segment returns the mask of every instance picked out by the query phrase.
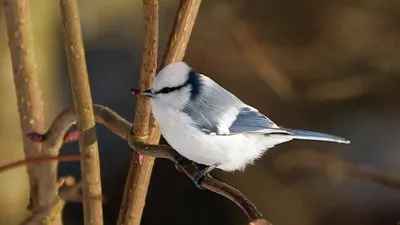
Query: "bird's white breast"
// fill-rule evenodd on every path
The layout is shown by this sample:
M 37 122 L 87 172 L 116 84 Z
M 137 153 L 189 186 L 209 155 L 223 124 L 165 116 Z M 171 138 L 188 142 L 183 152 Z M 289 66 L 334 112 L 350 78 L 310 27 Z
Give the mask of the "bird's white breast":
M 160 127 L 162 134 L 168 143 L 179 153 L 183 156 L 191 160 L 208 166 L 218 162 L 222 164 L 218 168 L 226 171 L 241 170 L 248 164 L 259 158 L 266 149 L 278 144 L 290 140 L 278 140 L 271 137 L 267 137 L 263 135 L 242 135 L 244 134 L 222 136 L 205 134 L 192 124 L 190 117 L 180 111 L 174 111 L 172 109 L 152 104 L 152 108 L 154 116 Z

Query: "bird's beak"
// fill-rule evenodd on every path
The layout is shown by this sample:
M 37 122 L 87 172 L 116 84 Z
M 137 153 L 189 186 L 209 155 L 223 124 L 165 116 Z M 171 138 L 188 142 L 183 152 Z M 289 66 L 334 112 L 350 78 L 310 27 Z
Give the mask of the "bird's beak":
M 155 95 L 152 89 L 148 89 L 150 90 L 147 90 L 141 93 L 141 95 L 145 96 L 146 97 L 153 98 Z

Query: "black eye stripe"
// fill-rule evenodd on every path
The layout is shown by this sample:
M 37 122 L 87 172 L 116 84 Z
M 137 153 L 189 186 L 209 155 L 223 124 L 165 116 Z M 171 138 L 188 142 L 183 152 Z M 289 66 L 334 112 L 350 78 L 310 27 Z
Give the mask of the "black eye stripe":
M 167 94 L 174 91 L 178 90 L 186 86 L 190 85 L 191 87 L 191 99 L 193 99 L 197 96 L 199 95 L 200 87 L 202 85 L 198 73 L 192 69 L 188 74 L 188 77 L 185 83 L 179 86 L 173 87 L 165 87 L 160 90 L 155 92 L 155 94 Z
M 182 88 L 182 87 L 186 85 L 180 85 L 182 86 L 174 87 L 165 87 L 160 90 L 155 92 L 157 94 L 166 94 Z

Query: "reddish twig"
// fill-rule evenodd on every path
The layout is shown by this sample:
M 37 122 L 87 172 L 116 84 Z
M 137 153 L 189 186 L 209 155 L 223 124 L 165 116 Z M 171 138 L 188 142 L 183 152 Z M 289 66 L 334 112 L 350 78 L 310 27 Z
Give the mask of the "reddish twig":
M 22 166 L 27 165 L 25 166 L 31 165 L 38 164 L 46 162 L 50 162 L 54 161 L 63 162 L 76 161 L 80 159 L 80 155 L 78 154 L 73 154 L 69 155 L 54 156 L 44 157 L 35 157 L 29 158 L 11 163 L 6 165 L 0 166 L 0 173 Z M 43 141 L 45 140 L 40 140 Z

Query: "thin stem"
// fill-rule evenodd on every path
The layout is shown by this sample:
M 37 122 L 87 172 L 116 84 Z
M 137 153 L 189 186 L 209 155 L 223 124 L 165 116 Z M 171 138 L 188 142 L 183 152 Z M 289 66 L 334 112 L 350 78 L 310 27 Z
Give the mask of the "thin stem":
M 102 202 L 92 199 L 93 196 L 101 196 L 101 182 L 99 157 L 92 100 L 89 83 L 85 58 L 77 0 L 60 0 L 60 4 L 63 27 L 62 27 L 65 49 L 66 52 L 74 104 L 74 108 L 77 118 L 77 126 L 79 134 L 79 145 L 81 156 L 82 190 L 83 195 L 84 223 L 87 225 L 103 225 Z
M 0 173 L 16 168 L 23 165 L 27 165 L 27 166 L 46 162 L 50 162 L 54 161 L 63 162 L 75 161 L 80 159 L 80 155 L 78 154 L 72 154 L 70 155 L 55 156 L 45 157 L 39 157 L 29 158 L 11 163 L 6 165 L 0 166 Z
M 154 157 L 137 155 L 139 154 L 134 152 L 125 185 L 124 193 L 117 222 L 118 225 L 125 224 L 130 224 L 139 225 L 142 217 L 144 206 L 153 166 L 154 164 Z M 156 73 L 157 65 L 158 43 L 158 0 L 143 0 L 144 28 L 144 46 L 142 58 L 142 63 L 140 79 L 140 90 L 146 90 L 151 88 Z M 144 98 L 138 98 L 135 110 L 135 118 L 132 131 L 135 135 L 135 139 L 143 140 L 148 138 L 149 134 L 149 124 L 151 112 L 150 101 Z M 137 159 L 141 157 L 141 161 Z
M 32 144 L 24 135 L 33 130 L 40 132 L 44 130 L 44 119 L 42 93 L 40 88 L 37 74 L 36 63 L 33 40 L 33 34 L 31 26 L 31 20 L 29 0 L 3 0 L 3 6 L 4 6 L 11 57 L 14 79 L 14 83 L 16 91 L 20 121 L 21 132 L 23 133 L 23 145 L 26 158 L 31 157 L 39 156 L 41 152 L 41 143 Z M 29 176 L 30 186 L 30 208 L 34 210 L 39 207 L 39 195 L 38 191 L 39 179 L 38 166 L 30 164 L 27 168 Z

